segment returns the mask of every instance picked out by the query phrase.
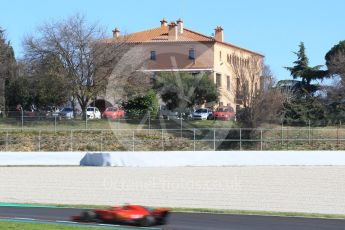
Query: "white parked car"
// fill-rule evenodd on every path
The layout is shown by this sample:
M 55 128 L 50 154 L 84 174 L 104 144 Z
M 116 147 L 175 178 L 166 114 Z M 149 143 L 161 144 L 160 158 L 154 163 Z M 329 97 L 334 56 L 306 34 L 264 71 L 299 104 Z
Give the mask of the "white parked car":
M 88 107 L 87 110 L 86 114 L 88 119 L 101 119 L 101 113 L 97 107 Z
M 212 111 L 210 109 L 206 108 L 200 108 L 202 109 L 197 109 L 196 111 L 192 113 L 192 118 L 195 119 L 204 120 L 211 119 L 212 117 Z

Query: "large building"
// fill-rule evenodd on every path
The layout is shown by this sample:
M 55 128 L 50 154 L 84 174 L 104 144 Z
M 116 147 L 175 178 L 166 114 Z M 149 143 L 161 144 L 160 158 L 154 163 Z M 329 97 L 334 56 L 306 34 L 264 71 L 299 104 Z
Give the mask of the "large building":
M 154 28 L 134 33 L 121 35 L 119 29 L 114 29 L 112 38 L 106 39 L 107 43 L 122 42 L 132 45 L 136 51 L 132 52 L 131 56 L 138 56 L 144 64 L 140 65 L 140 71 L 151 73 L 155 75 L 162 72 L 188 72 L 194 74 L 205 72 L 212 78 L 218 89 L 220 94 L 219 101 L 217 106 L 230 106 L 235 109 L 243 103 L 243 85 L 247 84 L 247 90 L 256 91 L 260 86 L 260 79 L 262 68 L 262 64 L 264 56 L 256 52 L 243 48 L 234 45 L 224 41 L 223 30 L 220 26 L 216 27 L 212 36 L 205 35 L 186 28 L 183 21 L 180 19 L 175 22 L 168 23 L 165 19 L 161 19 L 159 27 Z

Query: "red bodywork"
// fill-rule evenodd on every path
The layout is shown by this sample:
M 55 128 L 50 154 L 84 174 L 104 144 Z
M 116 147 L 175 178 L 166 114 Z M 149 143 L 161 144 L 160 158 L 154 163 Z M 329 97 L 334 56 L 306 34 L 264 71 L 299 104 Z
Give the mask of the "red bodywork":
M 109 107 L 103 112 L 102 117 L 107 118 L 112 118 L 110 119 L 114 120 L 118 118 L 124 117 L 125 114 L 123 109 L 116 107 Z
M 145 227 L 156 225 L 163 225 L 166 223 L 169 212 L 169 210 L 165 208 L 149 209 L 139 205 L 127 205 L 123 206 L 115 206 L 108 209 L 97 209 L 88 211 L 84 211 L 80 216 L 73 216 L 73 221 L 92 222 L 117 223 L 132 224 L 139 225 Z
M 235 114 L 232 109 L 224 108 L 220 108 L 218 109 L 214 112 L 213 113 L 213 117 L 216 119 L 223 120 L 227 120 L 234 119 L 235 115 Z

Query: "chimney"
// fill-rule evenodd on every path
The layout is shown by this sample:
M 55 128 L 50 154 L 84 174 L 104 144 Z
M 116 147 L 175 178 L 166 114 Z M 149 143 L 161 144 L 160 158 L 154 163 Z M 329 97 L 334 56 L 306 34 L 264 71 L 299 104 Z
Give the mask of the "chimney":
M 183 34 L 184 27 L 182 26 L 184 26 L 183 23 L 182 19 L 178 19 L 176 23 L 177 23 L 178 28 L 178 32 L 179 36 L 181 34 Z
M 218 41 L 223 42 L 223 28 L 221 26 L 217 26 L 215 29 L 215 40 Z
M 177 27 L 176 23 L 172 22 L 168 25 L 169 27 L 168 36 L 168 40 L 177 40 L 178 34 Z
M 120 34 L 120 30 L 117 28 L 116 28 L 112 31 L 113 33 L 113 38 L 119 38 Z
M 167 22 L 164 17 L 160 22 L 161 23 L 161 27 L 166 27 L 167 26 Z

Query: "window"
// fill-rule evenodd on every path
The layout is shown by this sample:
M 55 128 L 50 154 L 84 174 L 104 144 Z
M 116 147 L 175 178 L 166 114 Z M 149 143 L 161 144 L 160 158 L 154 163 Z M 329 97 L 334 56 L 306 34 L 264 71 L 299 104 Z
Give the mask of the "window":
M 189 58 L 190 60 L 194 60 L 195 58 L 195 52 L 194 48 L 190 48 L 192 49 L 189 49 Z
M 156 51 L 151 51 L 150 54 L 150 59 L 152 60 L 156 60 Z
M 221 87 L 221 74 L 218 74 L 217 72 L 216 77 L 216 84 L 217 88 Z
M 227 90 L 230 91 L 230 76 L 227 76 Z
M 220 50 L 219 55 L 220 62 L 222 59 L 222 52 Z

